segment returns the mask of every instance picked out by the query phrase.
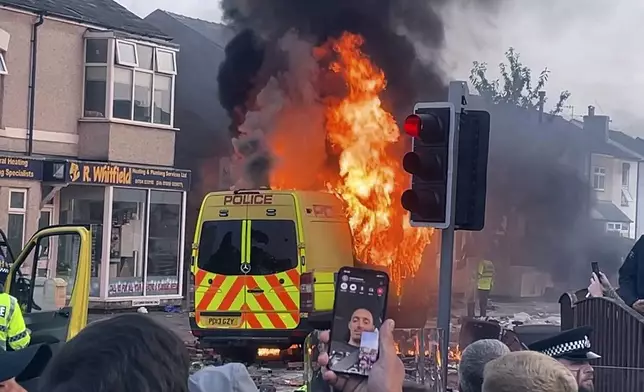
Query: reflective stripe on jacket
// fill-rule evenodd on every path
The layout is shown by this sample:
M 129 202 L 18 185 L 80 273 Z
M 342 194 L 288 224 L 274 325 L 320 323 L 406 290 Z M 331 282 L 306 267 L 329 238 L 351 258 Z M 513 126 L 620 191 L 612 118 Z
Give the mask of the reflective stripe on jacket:
M 493 285 L 494 273 L 494 266 L 492 262 L 488 260 L 482 260 L 479 264 L 478 269 L 478 273 L 477 286 L 479 290 L 491 290 Z
M 25 324 L 21 309 L 17 300 L 8 294 L 4 293 L 0 293 L 0 351 L 6 351 L 8 346 L 15 350 L 21 349 L 27 347 L 30 342 L 30 334 Z

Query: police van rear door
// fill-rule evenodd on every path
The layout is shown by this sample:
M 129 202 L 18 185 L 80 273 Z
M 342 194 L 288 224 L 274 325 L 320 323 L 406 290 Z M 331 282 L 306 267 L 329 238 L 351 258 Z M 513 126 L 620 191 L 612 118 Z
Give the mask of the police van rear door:
M 13 263 L 5 285 L 5 291 L 16 297 L 21 305 L 27 326 L 31 331 L 31 344 L 45 343 L 56 344 L 70 339 L 86 326 L 89 302 L 91 259 L 91 234 L 88 228 L 81 226 L 61 225 L 40 229 L 26 244 Z M 40 269 L 38 260 L 49 260 L 48 269 Z
M 246 240 L 249 270 L 247 274 L 247 287 L 246 302 L 248 310 L 247 329 L 295 329 L 300 322 L 299 309 L 300 296 L 299 281 L 301 270 L 298 260 L 298 245 L 300 241 L 297 228 L 297 216 L 295 198 L 292 193 L 263 193 L 263 197 L 257 197 L 248 207 L 248 224 L 246 228 Z
M 200 328 L 215 329 L 219 328 L 234 329 L 243 329 L 242 311 L 245 305 L 246 285 L 245 275 L 242 269 L 242 261 L 244 257 L 243 234 L 246 229 L 247 207 L 244 203 L 244 196 L 237 193 L 222 193 L 208 195 L 202 206 L 200 231 L 197 250 L 195 255 L 196 267 L 194 276 L 195 292 L 195 321 Z

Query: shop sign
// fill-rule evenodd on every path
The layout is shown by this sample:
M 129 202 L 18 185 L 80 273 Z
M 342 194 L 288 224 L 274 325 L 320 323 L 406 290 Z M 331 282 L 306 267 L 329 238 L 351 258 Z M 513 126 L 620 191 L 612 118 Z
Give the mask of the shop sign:
M 112 278 L 109 282 L 108 295 L 112 297 L 142 295 L 143 291 L 143 277 L 129 277 L 127 278 Z M 179 294 L 178 283 L 177 277 L 149 276 L 147 279 L 146 295 L 175 295 Z
M 161 301 L 161 300 L 157 298 L 158 299 L 148 299 L 132 300 L 132 304 L 131 305 L 132 307 L 149 306 L 156 306 L 160 305 Z
M 178 190 L 185 191 L 189 190 L 191 178 L 191 172 L 187 170 L 147 168 L 141 167 L 95 162 L 89 162 L 71 161 L 69 169 L 69 179 L 71 183 L 129 186 L 140 187 Z
M 43 173 L 43 161 L 31 158 L 12 156 L 0 156 L 0 178 L 9 179 L 22 179 L 41 180 Z

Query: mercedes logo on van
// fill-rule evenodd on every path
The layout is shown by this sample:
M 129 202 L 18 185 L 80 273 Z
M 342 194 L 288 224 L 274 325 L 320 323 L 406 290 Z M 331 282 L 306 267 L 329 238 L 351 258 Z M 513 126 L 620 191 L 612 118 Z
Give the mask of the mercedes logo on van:
M 249 270 L 251 269 L 250 264 L 246 263 L 242 263 L 244 264 L 241 264 L 241 271 L 245 274 L 246 274 L 251 271 Z

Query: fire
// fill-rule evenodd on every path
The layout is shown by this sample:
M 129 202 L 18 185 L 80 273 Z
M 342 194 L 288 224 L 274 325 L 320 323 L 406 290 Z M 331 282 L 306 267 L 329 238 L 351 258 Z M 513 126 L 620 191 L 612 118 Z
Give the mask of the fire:
M 334 60 L 330 65 L 330 71 L 341 77 L 346 85 L 346 93 L 343 99 L 326 100 L 325 127 L 329 141 L 339 156 L 339 173 L 330 173 L 324 181 L 327 190 L 338 195 L 345 203 L 347 216 L 353 233 L 357 257 L 362 261 L 388 267 L 393 281 L 400 283 L 401 279 L 415 274 L 420 264 L 423 250 L 430 240 L 432 229 L 417 229 L 409 226 L 406 214 L 399 202 L 400 193 L 408 186 L 408 176 L 399 163 L 403 156 L 394 148 L 400 137 L 400 131 L 392 115 L 384 109 L 380 96 L 387 84 L 383 71 L 376 67 L 361 50 L 363 39 L 357 35 L 346 33 L 316 51 L 333 53 Z M 289 168 L 283 168 L 272 174 L 273 179 L 280 178 L 280 187 L 288 187 L 288 173 L 280 172 Z
M 458 344 L 455 348 L 450 348 L 448 353 L 448 357 L 450 362 L 460 363 L 462 354 L 462 353 Z
M 260 357 L 279 357 L 281 352 L 281 350 L 277 348 L 258 348 L 257 351 L 257 356 Z

